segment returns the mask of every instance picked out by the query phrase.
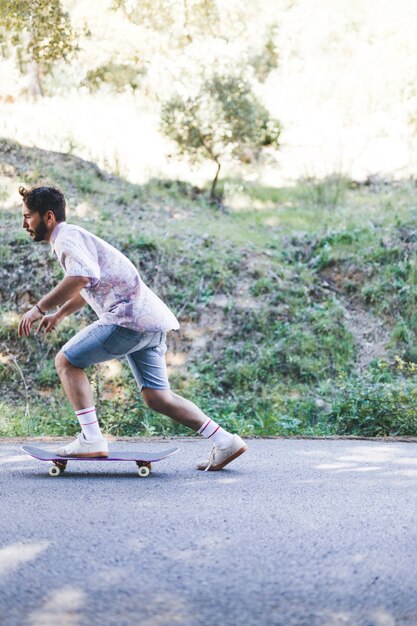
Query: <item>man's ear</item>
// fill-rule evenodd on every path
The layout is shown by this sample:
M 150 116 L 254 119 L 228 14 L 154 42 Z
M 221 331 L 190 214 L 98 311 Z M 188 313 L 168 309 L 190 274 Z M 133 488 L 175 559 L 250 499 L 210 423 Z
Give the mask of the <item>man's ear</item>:
M 55 216 L 53 212 L 54 211 L 48 210 L 45 215 L 47 217 L 47 221 L 52 221 L 56 220 Z

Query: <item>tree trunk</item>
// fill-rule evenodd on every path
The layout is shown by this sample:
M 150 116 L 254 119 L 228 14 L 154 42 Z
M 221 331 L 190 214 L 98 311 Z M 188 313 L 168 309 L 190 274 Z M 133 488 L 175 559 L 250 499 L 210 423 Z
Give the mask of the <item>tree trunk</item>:
M 41 86 L 40 69 L 39 64 L 34 61 L 29 65 L 28 72 L 29 79 L 28 84 L 28 91 L 29 95 L 35 99 L 43 95 L 42 84 Z
M 210 199 L 212 202 L 216 202 L 216 200 L 215 191 L 220 171 L 221 167 L 221 165 L 217 158 L 216 157 L 215 161 L 217 165 L 217 169 L 216 174 L 212 182 L 211 186 L 210 195 Z
M 187 43 L 191 43 L 193 39 L 192 37 L 190 25 L 190 9 L 188 0 L 183 0 L 183 12 L 184 16 L 183 25 L 183 34 L 184 38 Z

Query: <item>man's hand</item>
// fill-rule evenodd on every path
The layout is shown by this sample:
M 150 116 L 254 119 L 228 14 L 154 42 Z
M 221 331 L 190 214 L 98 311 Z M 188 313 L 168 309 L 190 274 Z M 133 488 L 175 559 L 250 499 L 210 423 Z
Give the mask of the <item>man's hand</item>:
M 43 317 L 42 315 L 36 306 L 33 306 L 30 310 L 25 313 L 20 321 L 18 328 L 18 336 L 20 337 L 25 336 L 29 336 L 33 325 L 36 321 Z
M 70 276 L 64 278 L 54 289 L 45 296 L 37 303 L 41 310 L 45 311 L 62 304 L 67 303 L 59 311 L 59 315 L 60 321 L 67 315 L 81 308 L 86 303 L 79 292 L 90 282 L 90 278 L 83 276 Z M 34 307 L 24 314 L 19 324 L 18 331 L 18 337 L 29 336 L 34 322 L 43 317 L 36 304 Z M 47 322 L 45 328 L 45 332 L 49 332 L 53 330 L 52 326 L 56 326 L 56 319 L 51 321 L 57 314 L 46 316 Z M 43 321 L 38 327 L 38 331 L 45 325 Z
M 37 328 L 37 333 L 41 332 L 41 329 L 44 328 L 44 334 L 49 333 L 56 329 L 56 328 L 63 318 L 59 311 L 55 313 L 48 315 L 43 316 Z

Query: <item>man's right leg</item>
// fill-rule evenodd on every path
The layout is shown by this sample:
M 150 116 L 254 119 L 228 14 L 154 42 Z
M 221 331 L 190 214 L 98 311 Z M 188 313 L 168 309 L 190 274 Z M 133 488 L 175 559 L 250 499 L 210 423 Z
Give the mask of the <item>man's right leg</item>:
M 153 342 L 145 348 L 134 352 L 128 355 L 127 359 L 147 405 L 151 408 L 190 428 L 214 444 L 208 460 L 197 464 L 197 468 L 201 470 L 219 470 L 239 456 L 247 450 L 247 444 L 237 435 L 231 434 L 211 419 L 197 406 L 192 402 L 172 392 L 169 387 L 168 375 L 165 359 L 166 346 L 164 333 L 155 333 L 156 343 Z
M 238 435 L 233 435 L 224 429 L 206 415 L 192 402 L 174 393 L 169 389 L 153 389 L 144 387 L 141 392 L 146 403 L 151 409 L 168 416 L 172 419 L 190 428 L 213 443 L 212 451 L 208 459 L 197 464 L 197 468 L 201 470 L 220 470 L 247 450 L 248 446 Z

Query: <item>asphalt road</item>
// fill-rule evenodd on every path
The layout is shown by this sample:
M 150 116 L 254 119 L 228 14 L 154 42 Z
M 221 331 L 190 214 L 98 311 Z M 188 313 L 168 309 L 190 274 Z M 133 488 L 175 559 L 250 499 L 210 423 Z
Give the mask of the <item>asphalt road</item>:
M 417 626 L 417 443 L 311 440 L 251 440 L 249 452 L 221 472 L 203 473 L 193 469 L 194 461 L 204 457 L 209 446 L 205 440 L 179 440 L 180 453 L 155 465 L 150 477 L 139 478 L 132 463 L 70 463 L 65 474 L 53 479 L 46 474 L 49 465 L 26 456 L 17 443 L 0 442 L 0 626 L 178 626 Z M 172 442 L 113 443 L 113 449 L 151 449 L 170 447 Z

